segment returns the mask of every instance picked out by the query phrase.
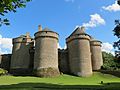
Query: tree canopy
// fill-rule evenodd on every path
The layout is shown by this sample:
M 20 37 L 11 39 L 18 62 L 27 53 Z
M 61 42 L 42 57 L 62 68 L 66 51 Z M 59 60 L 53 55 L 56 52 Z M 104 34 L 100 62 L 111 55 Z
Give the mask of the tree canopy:
M 10 12 L 16 12 L 17 7 L 18 8 L 22 8 L 25 7 L 27 2 L 32 1 L 30 0 L 0 0 L 0 16 L 4 16 L 6 16 L 4 15 Z M 3 19 L 0 17 L 0 27 L 2 24 L 9 25 L 10 24 L 8 19 L 7 18 L 3 18 Z
M 118 4 L 120 5 L 120 0 L 118 0 Z
M 115 36 L 119 39 L 115 42 L 114 41 L 114 46 L 113 44 L 114 48 L 117 48 L 116 52 L 115 50 L 116 59 L 120 60 L 120 20 L 115 20 L 115 25 L 116 25 L 113 31 Z M 120 5 L 120 0 L 117 0 L 118 5 Z
M 116 59 L 111 53 L 103 52 L 102 51 L 103 60 L 103 64 L 102 69 L 107 70 L 120 70 L 120 67 L 119 60 Z
M 118 39 L 115 43 L 114 41 L 114 46 L 113 44 L 114 48 L 118 48 L 117 49 L 115 52 L 116 57 L 119 61 L 120 59 L 120 20 L 115 20 L 115 23 L 116 25 L 113 31 L 115 36 L 119 38 Z
M 116 68 L 116 64 L 114 60 L 114 56 L 110 53 L 104 52 L 102 52 L 103 60 L 103 69 L 108 70 L 114 70 Z

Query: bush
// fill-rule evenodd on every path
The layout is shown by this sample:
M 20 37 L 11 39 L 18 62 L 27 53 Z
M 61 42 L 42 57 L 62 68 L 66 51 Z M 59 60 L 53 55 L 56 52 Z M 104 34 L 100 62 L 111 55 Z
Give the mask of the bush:
M 0 69 L 0 76 L 8 74 L 8 71 L 1 68 Z

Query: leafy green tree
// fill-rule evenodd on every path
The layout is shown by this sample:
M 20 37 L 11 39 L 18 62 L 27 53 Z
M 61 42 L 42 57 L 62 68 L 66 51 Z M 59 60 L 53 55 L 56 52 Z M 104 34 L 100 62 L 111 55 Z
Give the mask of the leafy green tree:
M 114 48 L 118 48 L 117 49 L 115 52 L 116 57 L 119 61 L 120 59 L 120 21 L 119 20 L 115 20 L 115 23 L 116 25 L 113 31 L 115 36 L 119 37 L 118 38 L 118 39 L 115 43 L 114 41 L 114 46 L 113 44 Z
M 119 39 L 115 42 L 114 43 L 113 47 L 117 50 L 115 52 L 115 60 L 117 68 L 119 68 L 120 70 L 120 20 L 115 20 L 115 25 L 116 25 L 113 31 L 115 36 Z M 120 0 L 117 0 L 118 5 L 120 5 Z M 117 48 L 118 49 L 116 49 L 116 48 Z
M 120 5 L 120 0 L 118 0 L 118 4 Z
M 102 68 L 106 70 L 114 70 L 118 67 L 116 67 L 116 63 L 114 59 L 115 59 L 113 55 L 111 53 L 103 52 L 102 51 L 103 61 L 103 67 Z
M 25 7 L 27 2 L 31 1 L 32 0 L 0 0 L 0 16 L 4 16 L 6 16 L 4 15 L 10 12 L 16 12 L 17 7 L 18 8 L 22 8 Z M 2 24 L 9 25 L 10 24 L 8 19 L 6 18 L 3 19 L 0 17 L 0 27 Z

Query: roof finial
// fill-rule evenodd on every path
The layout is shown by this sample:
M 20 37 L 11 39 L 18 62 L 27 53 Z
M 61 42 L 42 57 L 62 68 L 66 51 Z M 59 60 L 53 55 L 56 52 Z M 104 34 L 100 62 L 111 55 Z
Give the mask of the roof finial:
M 81 26 L 81 30 L 84 31 L 85 31 L 85 27 L 83 26 Z
M 42 26 L 40 24 L 38 27 L 38 31 L 42 31 Z

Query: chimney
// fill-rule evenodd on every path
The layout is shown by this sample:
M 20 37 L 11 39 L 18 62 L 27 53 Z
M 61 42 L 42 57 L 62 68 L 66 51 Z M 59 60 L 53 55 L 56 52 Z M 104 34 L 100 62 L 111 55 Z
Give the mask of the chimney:
M 40 24 L 38 27 L 38 31 L 42 31 L 42 26 Z

